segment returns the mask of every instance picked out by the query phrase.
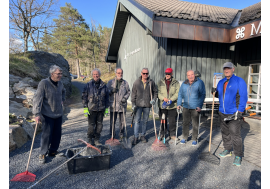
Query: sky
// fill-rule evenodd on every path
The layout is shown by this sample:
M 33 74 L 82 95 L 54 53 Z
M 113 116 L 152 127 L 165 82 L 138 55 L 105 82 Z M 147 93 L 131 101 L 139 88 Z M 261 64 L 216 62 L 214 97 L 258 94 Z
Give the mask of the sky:
M 92 18 L 97 24 L 101 24 L 104 28 L 104 26 L 108 27 L 112 27 L 114 17 L 117 4 L 118 0 L 59 0 L 59 5 L 64 7 L 66 2 L 71 4 L 74 8 L 76 8 L 86 21 L 88 23 L 90 23 L 91 19 Z M 242 9 L 249 6 L 254 4 L 260 2 L 260 0 L 190 0 L 186 0 L 189 2 L 204 4 L 218 6 L 225 7 L 229 8 Z

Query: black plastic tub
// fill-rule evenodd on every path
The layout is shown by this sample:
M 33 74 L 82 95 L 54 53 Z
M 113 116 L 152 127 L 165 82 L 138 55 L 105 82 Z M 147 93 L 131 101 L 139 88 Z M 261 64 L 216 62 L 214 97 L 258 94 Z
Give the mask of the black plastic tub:
M 101 155 L 96 149 L 88 148 L 73 159 L 67 163 L 69 174 L 73 174 L 85 172 L 94 171 L 105 170 L 110 168 L 110 157 L 112 153 L 111 147 L 108 145 L 102 145 L 96 147 L 101 151 Z M 67 149 L 65 156 L 69 159 L 85 147 L 80 147 L 82 148 L 75 148 Z

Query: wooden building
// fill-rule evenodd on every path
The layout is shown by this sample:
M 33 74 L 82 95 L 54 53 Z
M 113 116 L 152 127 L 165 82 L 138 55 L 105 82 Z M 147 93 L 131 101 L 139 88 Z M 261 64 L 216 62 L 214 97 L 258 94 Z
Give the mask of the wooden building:
M 248 88 L 249 102 L 254 104 L 254 111 L 260 112 L 260 102 L 261 97 L 260 93 L 261 45 L 261 2 L 248 7 L 241 10 L 207 5 L 175 0 L 119 0 L 117 5 L 108 49 L 106 58 L 106 62 L 113 62 L 124 70 L 123 78 L 127 80 L 132 88 L 133 83 L 140 75 L 141 69 L 146 66 L 149 70 L 150 76 L 157 83 L 164 75 L 165 68 L 171 67 L 174 71 L 174 77 L 178 80 L 183 82 L 186 78 L 186 71 L 192 69 L 200 72 L 206 88 L 206 98 L 211 98 L 210 92 L 213 85 L 213 73 L 223 73 L 222 67 L 223 63 L 230 61 L 235 65 L 235 74 L 241 77 L 246 81 Z

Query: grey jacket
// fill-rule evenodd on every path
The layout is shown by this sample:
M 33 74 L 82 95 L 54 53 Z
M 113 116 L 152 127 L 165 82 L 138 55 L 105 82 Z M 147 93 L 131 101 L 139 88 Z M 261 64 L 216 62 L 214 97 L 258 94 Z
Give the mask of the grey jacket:
M 61 117 L 63 113 L 62 104 L 65 100 L 66 91 L 61 81 L 58 82 L 57 87 L 51 82 L 49 78 L 47 78 L 40 81 L 36 92 L 33 99 L 33 108 L 32 112 L 35 116 L 39 116 L 42 114 L 51 118 L 56 118 Z
M 130 90 L 128 82 L 125 80 L 123 80 L 121 84 L 118 92 L 116 93 L 115 94 L 116 99 L 115 112 L 122 112 L 122 107 L 120 107 L 120 103 L 123 98 L 125 98 L 125 104 L 123 105 L 124 107 L 125 112 L 126 112 L 127 104 L 127 99 L 129 98 L 130 94 Z M 114 94 L 115 93 L 111 93 L 112 88 L 115 88 L 115 79 L 111 79 L 107 84 L 107 87 L 110 95 L 109 96 L 110 111 L 113 112 Z
M 158 92 L 157 88 L 154 81 L 148 77 L 145 89 L 142 81 L 142 77 L 141 76 L 133 83 L 131 99 L 132 103 L 132 106 L 142 107 L 146 107 L 150 108 L 151 106 L 150 102 L 151 100 L 150 91 L 150 87 L 149 82 L 151 82 L 152 97 L 155 101 L 157 100 Z

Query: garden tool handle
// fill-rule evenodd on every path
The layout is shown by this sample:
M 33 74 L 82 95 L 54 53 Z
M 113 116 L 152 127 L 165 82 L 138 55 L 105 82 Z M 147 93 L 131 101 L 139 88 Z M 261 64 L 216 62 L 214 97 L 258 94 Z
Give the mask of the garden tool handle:
M 212 109 L 211 122 L 210 134 L 209 147 L 209 153 L 211 149 L 211 145 L 212 131 L 213 119 L 214 105 L 215 93 L 217 92 L 214 92 L 213 95 Z M 215 74 L 214 82 L 214 86 L 216 89 L 216 76 Z
M 114 93 L 114 97 L 113 108 L 113 118 L 112 131 L 112 138 L 113 140 L 114 132 L 114 117 L 115 115 L 114 116 L 115 112 L 115 106 L 116 102 L 115 104 L 116 100 L 115 97 L 116 99 L 116 93 Z M 115 78 L 115 89 L 116 87 L 116 76 Z
M 156 129 L 155 119 L 154 114 L 154 109 L 152 104 L 152 106 L 153 120 L 154 124 L 155 136 L 157 136 Z M 149 82 L 150 90 L 150 94 L 151 100 L 152 102 L 152 93 L 151 86 L 151 82 Z
M 30 152 L 27 165 L 26 170 L 27 172 L 28 170 L 28 169 L 30 161 L 32 151 L 35 137 L 38 123 L 36 123 L 35 129 L 32 141 Z

